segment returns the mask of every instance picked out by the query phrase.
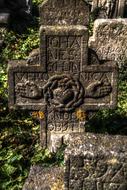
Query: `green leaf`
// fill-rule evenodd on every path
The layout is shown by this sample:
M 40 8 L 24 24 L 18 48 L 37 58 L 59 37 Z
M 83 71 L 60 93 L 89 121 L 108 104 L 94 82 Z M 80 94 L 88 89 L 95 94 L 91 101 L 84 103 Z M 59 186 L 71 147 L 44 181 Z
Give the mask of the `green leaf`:
M 13 174 L 14 174 L 17 169 L 17 168 L 9 164 L 4 164 L 1 168 L 2 172 L 6 175 L 9 176 Z

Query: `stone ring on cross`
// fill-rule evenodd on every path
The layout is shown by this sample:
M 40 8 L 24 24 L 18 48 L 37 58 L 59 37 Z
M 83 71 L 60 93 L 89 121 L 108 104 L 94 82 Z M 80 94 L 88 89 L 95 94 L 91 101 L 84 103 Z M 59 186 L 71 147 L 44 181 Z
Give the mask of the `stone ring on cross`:
M 55 75 L 49 79 L 47 83 L 44 87 L 43 91 L 44 97 L 46 101 L 49 105 L 51 105 L 58 111 L 71 111 L 75 109 L 75 108 L 79 106 L 83 103 L 84 95 L 84 89 L 82 85 L 79 80 L 74 78 L 69 75 Z

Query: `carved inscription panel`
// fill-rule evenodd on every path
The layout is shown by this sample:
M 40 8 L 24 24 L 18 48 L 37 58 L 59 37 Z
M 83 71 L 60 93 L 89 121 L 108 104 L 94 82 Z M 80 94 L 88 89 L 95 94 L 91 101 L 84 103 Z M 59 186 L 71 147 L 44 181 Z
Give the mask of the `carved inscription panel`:
M 49 0 L 43 2 L 40 8 L 41 24 L 44 25 L 88 25 L 89 19 L 89 4 L 82 0 Z
M 82 81 L 82 83 L 85 89 L 85 93 L 84 106 L 87 106 L 87 109 L 90 105 L 97 108 L 98 109 L 106 105 L 110 107 L 110 108 L 114 107 L 117 102 L 117 96 L 116 98 L 117 90 L 117 86 L 116 82 L 117 74 L 117 70 L 115 71 L 113 67 L 109 67 L 108 69 L 108 66 L 102 69 L 101 66 L 90 67 L 87 68 L 89 69 L 85 71 L 80 74 L 80 81 Z M 92 110 L 93 110 L 92 106 L 90 109 L 92 108 Z
M 86 27 L 82 26 L 79 27 L 75 26 L 68 26 L 70 27 L 61 26 L 63 27 L 57 26 L 54 27 L 42 26 L 40 30 L 41 35 L 41 39 L 40 54 L 42 68 L 43 66 L 46 71 L 53 73 L 56 72 L 62 73 L 67 72 L 72 72 L 76 73 L 83 70 L 83 66 L 87 64 L 88 48 L 88 30 Z
M 36 110 L 41 109 L 41 105 L 47 105 L 49 109 L 59 112 L 74 112 L 80 108 L 84 110 L 94 110 L 107 107 L 111 108 L 116 105 L 116 98 L 117 90 L 116 85 L 117 71 L 114 67 L 108 66 L 110 67 L 100 66 L 86 66 L 85 70 L 77 75 L 67 74 L 57 74 L 52 76 L 48 73 L 42 72 L 39 67 L 27 67 L 27 69 L 24 67 L 16 68 L 9 71 L 10 81 L 10 91 L 9 95 L 11 102 L 12 106 L 19 106 L 24 109 L 24 107 L 30 110 Z
M 34 66 L 28 67 L 20 66 L 20 69 L 19 66 L 13 68 L 10 68 L 8 76 L 9 76 L 9 104 L 10 108 L 16 108 L 32 110 L 41 110 L 44 105 L 45 104 L 43 94 L 43 87 L 46 82 L 48 79 L 48 74 L 43 72 L 40 72 L 40 68 L 38 67 L 32 67 Z
M 127 23 L 126 19 L 99 19 L 95 21 L 94 26 L 93 35 L 89 40 L 89 47 L 95 51 L 100 59 L 103 60 L 115 60 L 119 65 L 119 66 L 123 65 L 125 61 L 127 58 Z M 120 1 L 122 2 L 124 0 Z
M 57 134 L 61 133 L 64 134 L 68 133 L 67 134 L 75 132 L 79 132 L 83 131 L 84 127 L 84 123 L 85 117 L 84 118 L 78 117 L 77 113 L 78 109 L 76 112 L 60 112 L 49 110 L 47 118 L 48 122 L 48 126 L 47 128 L 50 134 L 53 133 Z
M 68 183 L 68 187 L 65 189 L 68 190 L 116 190 L 120 190 L 127 189 L 127 163 L 122 163 L 116 159 L 112 158 L 108 160 L 103 160 L 101 156 L 97 158 L 99 159 L 93 158 L 89 155 L 88 154 L 88 158 L 83 157 L 79 156 L 74 157 L 72 156 L 68 162 L 71 165 L 67 166 L 69 168 L 70 166 L 69 174 L 68 179 L 69 177 L 69 181 L 65 184 L 67 185 Z M 65 176 L 67 174 L 66 172 Z
M 47 36 L 47 68 L 49 72 L 67 72 L 65 71 L 79 72 L 81 68 L 82 58 L 82 36 Z
M 117 136 L 97 134 L 86 133 L 86 135 L 69 135 L 68 146 L 65 151 L 65 173 L 64 178 L 65 190 L 127 190 L 127 154 L 126 149 L 127 141 L 126 136 Z

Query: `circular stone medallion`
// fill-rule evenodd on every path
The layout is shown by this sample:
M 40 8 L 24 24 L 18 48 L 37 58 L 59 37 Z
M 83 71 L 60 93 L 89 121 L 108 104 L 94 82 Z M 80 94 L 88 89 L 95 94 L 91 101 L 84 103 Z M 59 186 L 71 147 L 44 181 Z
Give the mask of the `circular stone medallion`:
M 49 105 L 54 107 L 57 111 L 71 111 L 78 107 L 83 103 L 84 95 L 84 89 L 82 85 L 79 80 L 74 78 L 69 75 L 55 75 L 49 79 L 46 85 L 44 86 L 43 91 L 45 100 Z

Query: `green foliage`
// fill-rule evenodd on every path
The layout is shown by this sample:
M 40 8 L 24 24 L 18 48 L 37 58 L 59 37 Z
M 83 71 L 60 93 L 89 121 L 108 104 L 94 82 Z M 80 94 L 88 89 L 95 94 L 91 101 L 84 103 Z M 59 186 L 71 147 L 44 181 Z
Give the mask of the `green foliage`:
M 36 143 L 37 137 L 36 133 L 38 129 L 36 129 L 34 122 L 26 114 L 27 118 L 26 120 L 24 116 L 19 114 L 21 113 L 12 113 L 14 114 L 6 115 L 6 123 L 4 117 L 1 118 L 0 123 L 0 130 L 1 134 L 0 143 L 0 164 L 1 168 L 0 173 L 1 178 L 0 183 L 0 189 L 2 190 L 6 189 L 7 190 L 18 189 L 16 190 L 22 189 L 22 186 L 25 178 L 27 177 L 30 164 L 30 158 L 32 157 L 34 150 L 34 144 Z
M 20 35 L 16 34 L 12 31 L 7 34 L 5 40 L 5 48 L 4 48 L 2 53 L 4 54 L 4 58 L 9 59 L 23 59 L 27 58 L 28 54 L 34 49 L 38 48 L 39 44 L 39 39 L 38 28 L 27 29 L 27 34 L 24 34 Z
M 47 149 L 43 150 L 45 149 L 42 149 L 42 148 L 38 142 L 36 145 L 35 143 L 35 151 L 33 156 L 31 160 L 31 164 L 33 165 L 34 164 L 41 164 L 46 167 L 52 166 L 55 165 L 63 166 L 64 164 L 64 151 L 66 146 L 64 145 L 61 146 L 58 150 L 56 154 L 52 153 Z
M 45 0 L 33 0 L 33 2 L 32 0 L 33 4 L 39 5 L 40 4 Z
M 86 127 L 86 131 L 94 132 L 97 133 L 101 133 L 116 134 L 127 135 L 127 74 L 125 77 L 125 72 L 127 72 L 125 69 L 123 73 L 123 68 L 121 68 L 120 73 L 120 77 L 118 87 L 118 105 L 116 109 L 114 110 L 107 110 L 99 111 L 93 118 Z
M 38 143 L 39 137 L 39 126 L 37 122 L 31 118 L 30 114 L 26 112 L 11 111 L 11 113 L 8 109 L 8 103 L 7 98 L 8 100 L 7 79 L 7 64 L 8 60 L 17 59 L 26 59 L 31 51 L 33 49 L 38 48 L 39 44 L 38 23 L 31 28 L 28 29 L 27 32 L 21 35 L 17 34 L 10 30 L 5 37 L 4 47 L 1 52 L 0 57 L 0 169 L 1 167 L 0 174 L 0 190 L 21 190 L 25 179 L 28 175 L 29 168 L 32 162 L 31 158 L 33 156 Z M 34 6 L 36 6 L 42 1 L 34 1 Z M 44 158 L 47 158 L 46 152 Z M 35 160 L 37 162 L 38 162 L 36 158 Z M 38 21 L 38 18 L 35 19 Z M 38 155 L 39 158 L 39 152 Z M 38 159 L 44 159 L 43 158 Z M 37 158 L 37 154 L 36 157 Z

